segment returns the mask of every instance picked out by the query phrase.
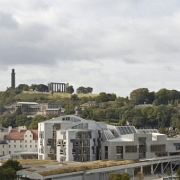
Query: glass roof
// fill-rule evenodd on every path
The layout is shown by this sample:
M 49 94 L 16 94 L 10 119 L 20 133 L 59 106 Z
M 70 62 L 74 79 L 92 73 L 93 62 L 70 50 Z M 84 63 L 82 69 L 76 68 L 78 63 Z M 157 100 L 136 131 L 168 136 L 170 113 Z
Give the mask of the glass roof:
M 115 128 L 117 131 L 119 135 L 132 134 L 137 134 L 136 130 L 134 126 L 115 126 Z
M 110 140 L 115 138 L 115 137 L 110 130 L 104 130 L 104 134 L 105 134 L 107 140 Z

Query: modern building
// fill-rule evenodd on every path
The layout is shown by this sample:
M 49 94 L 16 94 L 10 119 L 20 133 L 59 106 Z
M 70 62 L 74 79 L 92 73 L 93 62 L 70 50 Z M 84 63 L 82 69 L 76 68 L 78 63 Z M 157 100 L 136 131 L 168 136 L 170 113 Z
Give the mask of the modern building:
M 38 124 L 38 159 L 48 159 L 60 161 L 90 161 L 102 159 L 103 160 L 129 159 L 150 158 L 180 155 L 180 138 L 167 138 L 166 134 L 161 134 L 155 129 L 137 129 L 133 126 L 117 126 L 109 125 L 103 122 L 98 122 L 91 120 L 86 120 L 79 117 L 70 115 L 61 116 Z
M 91 161 L 102 158 L 100 156 L 101 133 L 101 129 L 95 121 L 87 121 L 79 117 L 70 115 L 71 116 L 61 116 L 38 124 L 38 131 L 39 135 L 38 142 L 38 159 L 48 159 L 62 161 L 67 161 L 71 160 L 76 161 Z

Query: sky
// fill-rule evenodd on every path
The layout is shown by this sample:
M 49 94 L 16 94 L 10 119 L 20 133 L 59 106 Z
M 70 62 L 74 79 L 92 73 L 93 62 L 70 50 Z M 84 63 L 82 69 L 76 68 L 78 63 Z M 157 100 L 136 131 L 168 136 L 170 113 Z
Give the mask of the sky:
M 100 92 L 115 93 L 119 96 L 124 97 L 129 96 L 132 91 L 139 88 L 147 88 L 151 91 L 158 92 L 161 88 L 180 90 L 180 85 L 179 81 L 180 73 L 180 0 L 83 0 L 8 0 L 0 0 L 0 91 L 4 91 L 11 86 L 11 71 L 15 68 L 16 78 L 16 87 L 20 84 L 46 84 L 50 82 L 68 83 L 73 86 L 75 90 L 80 86 L 93 88 L 93 92 L 99 94 Z

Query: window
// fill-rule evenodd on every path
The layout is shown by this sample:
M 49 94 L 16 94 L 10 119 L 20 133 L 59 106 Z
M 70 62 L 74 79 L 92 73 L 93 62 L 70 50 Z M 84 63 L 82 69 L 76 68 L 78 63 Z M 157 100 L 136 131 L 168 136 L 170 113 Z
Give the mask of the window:
M 166 145 L 164 144 L 162 145 L 151 145 L 151 152 L 162 152 L 166 151 Z
M 20 148 L 22 148 L 22 145 L 20 145 Z
M 9 151 L 9 154 L 11 154 L 11 151 Z
M 123 146 L 116 146 L 116 154 L 123 154 Z
M 14 145 L 14 148 L 16 148 L 16 145 Z
M 16 140 L 13 141 L 16 142 Z
M 30 149 L 32 147 L 30 144 Z
M 12 145 L 9 145 L 9 149 L 11 146 Z
M 25 148 L 27 148 L 27 145 L 25 145 Z
M 63 154 L 63 150 L 60 150 L 60 154 Z
M 25 143 L 27 143 L 27 140 L 25 140 Z
M 37 145 L 35 145 L 35 148 L 37 148 Z
M 125 152 L 128 153 L 132 153 L 137 152 L 137 146 L 125 146 Z
M 108 146 L 105 146 L 105 159 L 108 159 Z
M 20 140 L 20 143 L 22 143 L 22 140 Z
M 4 149 L 4 144 L 3 147 Z
M 30 142 L 31 144 L 31 139 Z
M 75 154 L 75 149 L 72 149 L 72 154 Z

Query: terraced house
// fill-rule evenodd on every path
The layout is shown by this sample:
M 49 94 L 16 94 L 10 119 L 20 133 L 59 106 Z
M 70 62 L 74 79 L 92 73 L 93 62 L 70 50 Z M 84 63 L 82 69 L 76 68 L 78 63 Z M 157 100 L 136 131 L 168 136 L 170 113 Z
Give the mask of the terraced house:
M 48 159 L 60 161 L 90 161 L 102 159 L 107 159 L 111 160 L 116 159 L 129 159 L 150 158 L 166 156 L 172 156 L 180 154 L 180 138 L 167 138 L 166 134 L 161 134 L 155 129 L 137 129 L 133 126 L 117 126 L 109 125 L 103 122 L 98 122 L 91 120 L 86 120 L 79 117 L 70 115 L 66 115 L 49 120 L 38 124 L 38 159 Z

